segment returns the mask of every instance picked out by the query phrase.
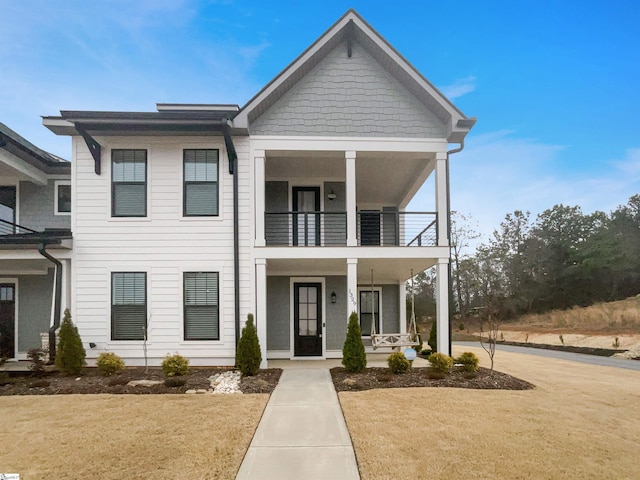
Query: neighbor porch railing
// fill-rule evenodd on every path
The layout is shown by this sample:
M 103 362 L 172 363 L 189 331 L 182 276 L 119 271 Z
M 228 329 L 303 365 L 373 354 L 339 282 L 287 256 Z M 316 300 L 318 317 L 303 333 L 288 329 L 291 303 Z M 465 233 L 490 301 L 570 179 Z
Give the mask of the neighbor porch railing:
M 358 225 L 357 229 L 358 235 L 358 245 L 365 246 L 437 246 L 437 212 L 411 212 L 368 210 L 358 211 L 357 217 Z
M 20 234 L 37 233 L 37 231 L 24 227 L 12 222 L 7 221 L 3 219 L 0 219 L 0 236 L 3 236 Z

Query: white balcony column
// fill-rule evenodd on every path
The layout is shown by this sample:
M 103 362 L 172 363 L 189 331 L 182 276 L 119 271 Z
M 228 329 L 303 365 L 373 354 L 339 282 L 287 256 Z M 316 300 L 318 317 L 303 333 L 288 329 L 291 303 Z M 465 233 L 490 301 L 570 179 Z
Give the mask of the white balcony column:
M 407 314 L 406 293 L 407 295 L 406 286 L 406 281 L 402 281 L 398 283 L 399 293 L 399 309 L 400 333 L 407 333 Z
M 347 293 L 348 297 L 347 306 L 347 320 L 352 312 L 358 312 L 358 301 L 357 297 L 358 293 L 357 284 L 357 267 L 358 259 L 352 258 L 347 258 L 347 286 L 348 290 Z
M 265 161 L 265 154 L 263 150 L 254 151 L 254 174 L 255 200 L 255 246 L 265 246 Z
M 437 333 L 437 351 L 451 356 L 449 337 L 449 307 L 448 264 L 448 259 L 443 258 L 439 258 L 436 267 L 436 311 Z
M 267 259 L 255 259 L 256 281 L 256 314 L 255 323 L 259 340 L 262 358 L 261 368 L 267 368 Z
M 356 153 L 355 151 L 345 151 L 346 175 L 346 200 L 347 222 L 347 246 L 357 246 L 357 228 L 356 205 L 356 169 L 355 165 Z
M 448 204 L 447 200 L 448 196 L 447 189 L 447 177 L 446 173 L 447 163 L 447 154 L 443 152 L 436 153 L 436 168 L 435 187 L 436 197 L 435 201 L 437 214 L 437 230 L 438 234 L 437 243 L 438 246 L 448 246 L 447 231 L 447 214 Z

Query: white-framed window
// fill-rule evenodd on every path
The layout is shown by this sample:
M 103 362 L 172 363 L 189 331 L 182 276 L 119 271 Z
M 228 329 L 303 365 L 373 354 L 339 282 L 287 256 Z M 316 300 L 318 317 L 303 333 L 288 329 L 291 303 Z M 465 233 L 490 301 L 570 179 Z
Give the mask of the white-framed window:
M 184 272 L 184 340 L 220 340 L 219 302 L 219 272 Z
M 219 216 L 219 149 L 184 149 L 183 154 L 183 217 L 206 216 Z
M 144 340 L 147 326 L 147 272 L 111 272 L 111 340 Z
M 147 149 L 113 149 L 112 154 L 111 174 L 112 192 L 112 217 L 147 217 Z
M 72 206 L 71 193 L 71 182 L 64 180 L 55 181 L 54 200 L 54 215 L 70 215 Z
M 375 317 L 375 329 L 377 333 L 381 333 L 382 318 L 381 320 L 382 305 L 381 301 L 382 293 L 381 288 L 377 287 L 372 288 L 358 288 L 358 305 L 361 331 L 363 337 L 370 337 L 371 333 L 371 327 L 373 318 Z

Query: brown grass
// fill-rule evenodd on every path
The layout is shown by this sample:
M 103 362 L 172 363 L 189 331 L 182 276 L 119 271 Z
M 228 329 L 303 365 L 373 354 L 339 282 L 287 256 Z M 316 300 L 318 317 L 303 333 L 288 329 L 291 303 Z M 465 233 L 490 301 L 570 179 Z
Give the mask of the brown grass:
M 556 310 L 542 314 L 533 314 L 522 316 L 512 323 L 506 323 L 502 327 L 506 329 L 515 329 L 526 326 L 529 331 L 535 331 L 551 329 L 568 332 L 572 331 L 582 333 L 614 332 L 619 333 L 640 333 L 640 297 L 632 297 L 627 299 L 613 302 L 601 303 L 586 307 L 576 307 L 566 310 Z
M 536 384 L 539 388 L 528 391 L 491 391 L 421 388 L 341 392 L 339 396 L 354 445 L 362 479 L 388 479 L 425 477 L 437 479 L 587 479 L 637 479 L 638 433 L 640 429 L 640 372 L 588 365 L 521 354 L 497 352 L 495 368 Z M 465 347 L 477 354 L 486 366 L 487 355 L 482 350 Z M 457 356 L 462 349 L 454 349 Z
M 254 433 L 268 399 L 268 394 L 222 396 L 200 395 L 92 395 L 28 396 L 0 397 L 0 438 L 4 439 L 0 453 L 1 472 L 20 473 L 24 479 L 75 478 L 126 479 L 169 479 L 182 478 L 195 479 L 234 478 Z

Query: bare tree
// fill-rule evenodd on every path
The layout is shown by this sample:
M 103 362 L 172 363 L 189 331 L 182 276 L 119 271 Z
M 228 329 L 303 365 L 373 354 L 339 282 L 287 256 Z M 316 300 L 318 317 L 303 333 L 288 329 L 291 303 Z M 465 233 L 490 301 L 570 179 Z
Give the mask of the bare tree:
M 480 318 L 481 318 L 480 329 L 480 341 L 482 348 L 488 353 L 490 360 L 490 376 L 492 376 L 494 369 L 494 359 L 501 320 L 500 314 L 501 310 L 497 301 L 490 299 L 487 303 Z

